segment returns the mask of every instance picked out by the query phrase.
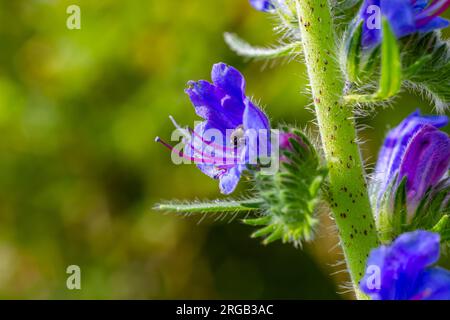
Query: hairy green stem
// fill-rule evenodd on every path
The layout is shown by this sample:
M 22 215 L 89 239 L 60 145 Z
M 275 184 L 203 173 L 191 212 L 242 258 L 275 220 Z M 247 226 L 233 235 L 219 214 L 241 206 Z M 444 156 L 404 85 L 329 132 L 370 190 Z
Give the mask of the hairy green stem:
M 322 142 L 329 170 L 329 200 L 339 231 L 342 246 L 357 298 L 361 299 L 368 298 L 359 290 L 359 282 L 365 271 L 367 258 L 371 249 L 377 246 L 378 241 L 365 181 L 363 164 L 356 138 L 356 130 L 352 107 L 344 103 L 342 98 L 344 86 L 343 76 L 336 58 L 337 48 L 330 6 L 327 0 L 298 0 L 297 5 L 302 41 L 315 107 Z

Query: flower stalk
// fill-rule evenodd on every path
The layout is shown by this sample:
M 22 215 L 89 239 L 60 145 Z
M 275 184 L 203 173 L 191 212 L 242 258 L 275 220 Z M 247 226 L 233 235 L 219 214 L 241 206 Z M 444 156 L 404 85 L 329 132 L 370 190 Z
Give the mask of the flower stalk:
M 327 0 L 300 0 L 297 4 L 302 43 L 313 97 L 318 124 L 329 171 L 329 200 L 339 231 L 341 243 L 357 299 L 363 299 L 368 298 L 359 289 L 359 282 L 365 273 L 366 261 L 372 248 L 378 245 L 377 235 L 368 195 L 362 160 L 357 142 L 356 130 L 352 106 L 343 102 L 344 79 L 335 55 L 337 51 L 330 6 Z

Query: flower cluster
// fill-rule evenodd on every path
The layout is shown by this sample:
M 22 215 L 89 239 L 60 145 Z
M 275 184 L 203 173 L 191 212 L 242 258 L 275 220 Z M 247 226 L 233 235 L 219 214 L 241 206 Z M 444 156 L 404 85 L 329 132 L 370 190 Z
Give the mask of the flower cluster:
M 380 230 L 384 232 L 386 228 L 395 228 L 395 221 L 399 221 L 399 217 L 393 217 L 401 213 L 395 211 L 397 196 L 401 185 L 405 189 L 406 213 L 406 220 L 400 224 L 409 223 L 416 217 L 419 204 L 428 199 L 427 194 L 439 185 L 440 181 L 446 177 L 450 166 L 450 139 L 448 135 L 438 129 L 448 124 L 448 118 L 444 116 L 424 116 L 417 111 L 407 117 L 396 127 L 389 132 L 380 152 L 373 181 L 371 185 L 371 193 L 374 210 Z M 367 273 L 360 283 L 362 290 L 374 299 L 389 300 L 397 300 L 450 299 L 450 272 L 441 268 L 430 266 L 436 263 L 439 257 L 440 236 L 436 233 L 420 230 L 404 233 L 387 246 L 382 246 L 372 251 L 367 264 Z M 433 216 L 439 215 L 439 212 L 433 212 Z
M 186 90 L 196 112 L 203 120 L 192 129 L 182 128 L 173 120 L 176 127 L 185 133 L 184 147 L 179 150 L 157 138 L 164 145 L 183 158 L 195 163 L 204 174 L 218 180 L 221 192 L 228 195 L 234 191 L 245 170 L 252 175 L 254 186 L 251 201 L 233 201 L 220 208 L 243 211 L 258 210 L 258 217 L 244 219 L 244 223 L 257 227 L 252 237 L 264 237 L 263 243 L 267 244 L 280 239 L 297 245 L 313 238 L 315 227 L 319 222 L 315 215 L 318 203 L 323 199 L 324 182 L 330 174 L 328 183 L 332 186 L 334 170 L 328 170 L 316 149 L 301 131 L 287 127 L 282 129 L 275 144 L 270 137 L 271 127 L 267 115 L 246 96 L 246 83 L 242 74 L 234 68 L 223 63 L 213 65 L 210 81 L 190 81 Z M 367 263 L 367 271 L 359 284 L 362 291 L 375 300 L 399 300 L 450 299 L 450 271 L 434 266 L 440 256 L 440 243 L 450 240 L 450 180 L 448 175 L 450 167 L 450 136 L 441 130 L 449 121 L 447 116 L 425 116 L 417 111 L 408 116 L 394 129 L 390 130 L 383 144 L 369 188 L 372 207 L 377 224 L 378 238 L 384 245 L 372 250 Z M 424 84 L 421 88 L 449 102 L 448 87 L 432 80 L 427 63 L 441 62 L 446 72 L 450 72 L 448 44 L 438 42 L 439 34 L 429 32 L 447 27 L 450 23 L 439 16 L 450 6 L 450 0 L 364 0 L 359 12 L 355 10 L 349 20 L 354 22 L 347 30 L 353 35 L 349 42 L 349 50 L 342 50 L 346 58 L 353 57 L 350 70 L 361 70 L 371 79 L 375 69 L 377 50 L 369 51 L 373 55 L 361 58 L 361 50 L 373 48 L 383 42 L 379 93 L 365 95 L 363 86 L 353 95 L 347 93 L 341 101 L 371 103 L 385 101 L 395 95 L 406 80 L 415 85 Z M 250 4 L 259 11 L 280 14 L 289 30 L 298 29 L 300 12 L 295 12 L 294 3 L 283 0 L 250 0 Z M 232 43 L 237 52 L 252 58 L 276 58 L 292 54 L 293 45 L 274 49 L 254 48 L 241 40 L 233 38 Z M 429 33 L 422 37 L 411 37 L 423 41 L 434 36 L 430 49 L 415 50 L 417 59 L 409 57 L 404 42 L 395 40 L 417 33 Z M 264 175 L 261 169 L 261 154 L 271 156 L 276 149 L 282 169 L 271 176 Z M 374 230 L 371 239 L 357 245 L 341 241 L 346 253 L 362 248 L 356 257 L 366 256 L 377 237 Z M 366 219 L 369 206 L 366 200 L 363 206 L 346 206 Z M 354 280 L 363 273 L 349 261 L 349 266 Z M 339 120 L 327 115 L 330 127 L 339 128 Z M 294 18 L 282 13 L 285 8 L 299 15 Z M 208 133 L 212 130 L 227 138 L 219 139 Z M 306 23 L 307 32 L 313 32 L 314 23 Z M 356 150 L 352 155 L 341 154 L 337 156 L 355 159 Z M 347 87 L 358 87 L 359 83 L 350 79 L 353 83 Z M 312 6 L 306 7 L 308 14 L 315 11 Z M 307 48 L 308 41 L 302 39 L 302 47 Z M 335 134 L 332 140 L 348 136 Z M 322 16 L 317 16 L 313 21 L 322 21 Z M 354 76 L 363 84 L 365 78 Z M 346 223 L 335 219 L 340 227 Z M 334 82 L 326 86 L 332 91 Z M 357 190 L 362 197 L 366 190 Z M 352 204 L 357 203 L 349 192 Z M 388 24 L 392 30 L 386 29 L 380 29 Z M 264 133 L 249 135 L 251 131 Z M 258 161 L 252 161 L 256 152 Z M 329 138 L 321 132 L 323 140 Z M 366 189 L 362 181 L 359 188 Z M 303 3 L 297 3 L 299 11 Z M 301 37 L 295 37 L 296 45 Z M 332 68 L 326 59 L 327 68 Z M 261 148 L 268 152 L 260 153 Z

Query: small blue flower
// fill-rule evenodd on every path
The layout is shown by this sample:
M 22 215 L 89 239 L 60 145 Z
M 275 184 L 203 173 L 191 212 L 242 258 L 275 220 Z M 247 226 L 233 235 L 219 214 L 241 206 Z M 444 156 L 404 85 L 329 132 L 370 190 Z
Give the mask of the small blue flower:
M 212 83 L 202 80 L 196 82 L 190 81 L 186 90 L 198 116 L 205 120 L 189 131 L 188 137 L 183 151 L 174 148 L 163 141 L 158 136 L 157 140 L 186 159 L 194 162 L 201 171 L 212 178 L 220 180 L 220 189 L 223 194 L 229 194 L 233 192 L 239 181 L 242 173 L 253 160 L 252 155 L 259 155 L 259 151 L 264 148 L 266 156 L 270 154 L 270 127 L 268 118 L 258 107 L 253 104 L 245 94 L 245 80 L 241 73 L 234 68 L 223 63 L 218 63 L 213 66 L 211 75 Z M 176 122 L 172 119 L 178 129 L 183 130 Z
M 450 139 L 447 134 L 437 129 L 448 124 L 448 118 L 444 116 L 422 116 L 418 110 L 403 120 L 398 126 L 389 132 L 381 149 L 376 167 L 373 181 L 370 187 L 370 191 L 377 215 L 378 214 L 386 193 L 393 194 L 388 187 L 397 187 L 403 178 L 407 178 L 406 186 L 408 210 L 410 216 L 414 214 L 416 208 L 428 189 L 436 185 L 444 176 L 448 172 L 450 163 Z
M 450 274 L 449 270 L 431 266 L 438 261 L 440 253 L 440 236 L 435 233 L 420 230 L 402 234 L 390 246 L 380 246 L 379 248 L 372 250 L 367 263 L 367 272 L 360 282 L 361 290 L 367 294 L 373 299 L 378 300 L 446 300 L 450 299 Z
M 369 48 L 378 45 L 381 41 L 382 34 L 381 31 L 381 16 L 385 17 L 388 21 L 395 35 L 399 38 L 418 32 L 424 33 L 447 27 L 450 22 L 438 16 L 450 6 L 450 0 L 436 0 L 432 1 L 426 0 L 365 0 L 361 9 L 359 16 L 364 21 L 362 43 L 364 47 Z
M 250 0 L 250 4 L 256 9 L 260 11 L 267 12 L 268 12 L 272 11 L 275 7 L 272 0 Z

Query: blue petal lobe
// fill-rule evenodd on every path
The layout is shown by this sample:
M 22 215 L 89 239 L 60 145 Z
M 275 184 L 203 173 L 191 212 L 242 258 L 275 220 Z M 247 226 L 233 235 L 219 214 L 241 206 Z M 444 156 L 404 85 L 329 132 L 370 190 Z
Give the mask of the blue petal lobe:
M 410 298 L 413 300 L 450 300 L 450 272 L 442 268 L 437 267 L 426 270 L 422 273 L 417 281 L 417 285 L 415 294 Z

